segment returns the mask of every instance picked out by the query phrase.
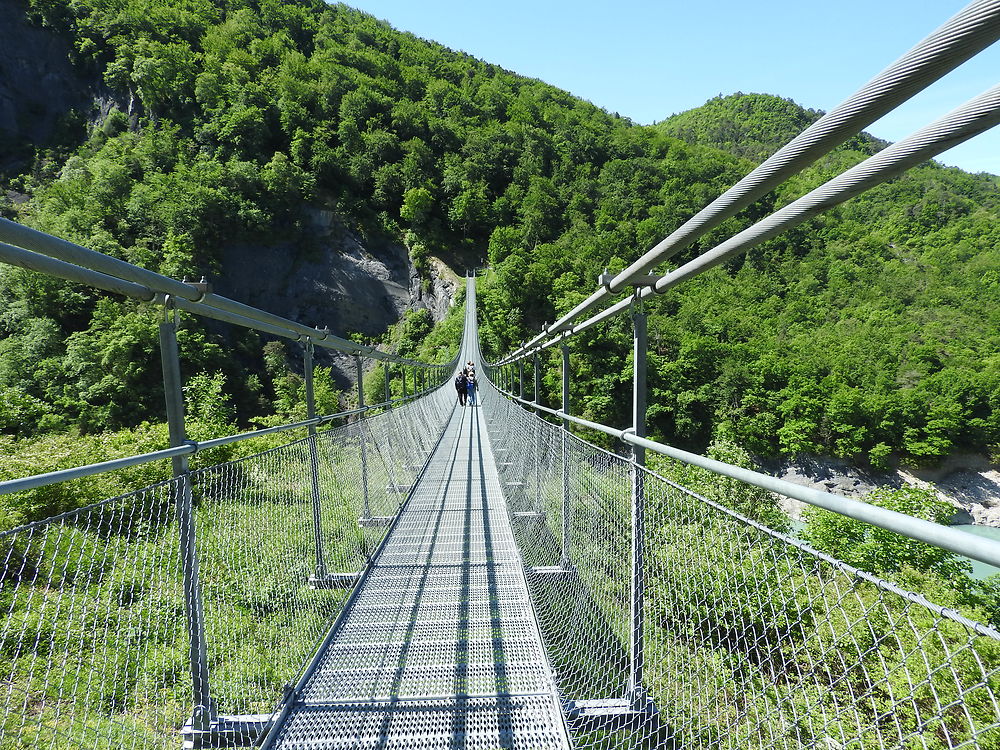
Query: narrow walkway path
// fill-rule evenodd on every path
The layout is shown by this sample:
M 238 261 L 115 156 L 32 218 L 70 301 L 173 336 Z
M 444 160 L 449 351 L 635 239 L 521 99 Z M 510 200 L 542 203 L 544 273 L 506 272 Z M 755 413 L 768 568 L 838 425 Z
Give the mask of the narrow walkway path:
M 456 408 L 440 443 L 378 557 L 340 621 L 330 643 L 283 726 L 274 747 L 286 750 L 341 748 L 567 748 L 569 744 L 531 606 L 482 412 L 479 408 Z

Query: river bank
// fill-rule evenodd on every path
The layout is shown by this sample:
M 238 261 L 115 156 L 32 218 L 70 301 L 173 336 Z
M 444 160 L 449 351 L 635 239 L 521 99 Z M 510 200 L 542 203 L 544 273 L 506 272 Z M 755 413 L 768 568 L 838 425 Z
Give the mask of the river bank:
M 769 473 L 794 483 L 856 499 L 862 499 L 877 487 L 886 486 L 897 488 L 905 485 L 932 486 L 942 500 L 954 505 L 957 511 L 951 522 L 956 525 L 974 525 L 1000 528 L 1000 468 L 985 456 L 967 454 L 951 456 L 934 467 L 917 469 L 905 467 L 883 472 L 855 466 L 844 460 L 824 457 L 813 457 L 767 462 L 762 468 Z M 792 518 L 801 520 L 806 504 L 782 497 L 781 506 Z

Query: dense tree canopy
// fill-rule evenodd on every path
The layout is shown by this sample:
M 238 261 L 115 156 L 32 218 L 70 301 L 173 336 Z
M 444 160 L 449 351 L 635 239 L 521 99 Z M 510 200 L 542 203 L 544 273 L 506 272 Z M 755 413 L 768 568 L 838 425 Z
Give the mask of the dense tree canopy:
M 404 243 L 423 274 L 433 254 L 460 270 L 488 261 L 492 271 L 480 295 L 487 353 L 498 356 L 590 293 L 600 269 L 621 270 L 818 115 L 770 95 L 721 97 L 654 127 L 640 127 L 545 84 L 395 30 L 359 11 L 314 0 L 30 1 L 32 16 L 74 40 L 78 66 L 97 72 L 119 105 L 93 122 L 84 141 L 60 151 L 40 152 L 32 169 L 11 183 L 30 200 L 3 210 L 22 221 L 173 276 L 218 271 L 224 244 L 245 237 L 293 236 L 307 252 L 310 230 L 300 207 L 305 203 L 334 208 L 353 231 Z M 1000 442 L 1000 292 L 996 178 L 927 164 L 651 303 L 651 428 L 661 439 L 702 450 L 715 437 L 732 438 L 755 454 L 832 453 L 880 464 L 894 454 L 925 461 L 958 449 L 988 450 Z M 127 426 L 157 413 L 156 387 L 136 367 L 151 348 L 152 311 L 8 269 L 0 274 L 0 429 L 23 434 L 75 425 L 90 429 Z M 574 342 L 574 404 L 586 417 L 621 424 L 628 399 L 627 321 L 617 321 Z M 192 329 L 188 354 L 196 369 L 228 368 L 227 385 L 243 419 L 281 399 L 252 337 L 235 343 L 254 378 L 239 377 L 217 336 Z M 684 252 L 688 259 L 879 148 L 882 144 L 860 135 Z M 412 319 L 402 341 L 427 322 Z

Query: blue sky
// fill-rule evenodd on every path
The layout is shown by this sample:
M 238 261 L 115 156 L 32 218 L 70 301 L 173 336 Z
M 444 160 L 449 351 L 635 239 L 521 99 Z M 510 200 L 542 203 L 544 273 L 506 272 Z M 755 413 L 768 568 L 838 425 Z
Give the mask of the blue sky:
M 644 125 L 697 106 L 716 95 L 734 93 L 770 93 L 789 98 L 808 108 L 829 110 L 966 5 L 963 0 L 738 0 L 618 0 L 609 3 L 590 0 L 506 0 L 486 3 L 473 0 L 353 0 L 347 3 L 403 29 L 524 75 L 545 81 Z M 898 140 L 1000 81 L 1000 42 L 867 129 L 885 140 Z M 1000 174 L 1000 128 L 996 128 L 941 155 L 939 161 L 971 171 Z

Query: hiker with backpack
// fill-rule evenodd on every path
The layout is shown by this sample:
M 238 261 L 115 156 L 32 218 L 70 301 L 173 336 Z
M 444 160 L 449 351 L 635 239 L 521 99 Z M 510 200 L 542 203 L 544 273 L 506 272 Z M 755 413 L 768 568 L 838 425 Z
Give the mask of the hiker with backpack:
M 458 395 L 459 405 L 464 407 L 466 404 L 468 389 L 466 372 L 463 370 L 458 373 L 455 379 L 455 387 Z

